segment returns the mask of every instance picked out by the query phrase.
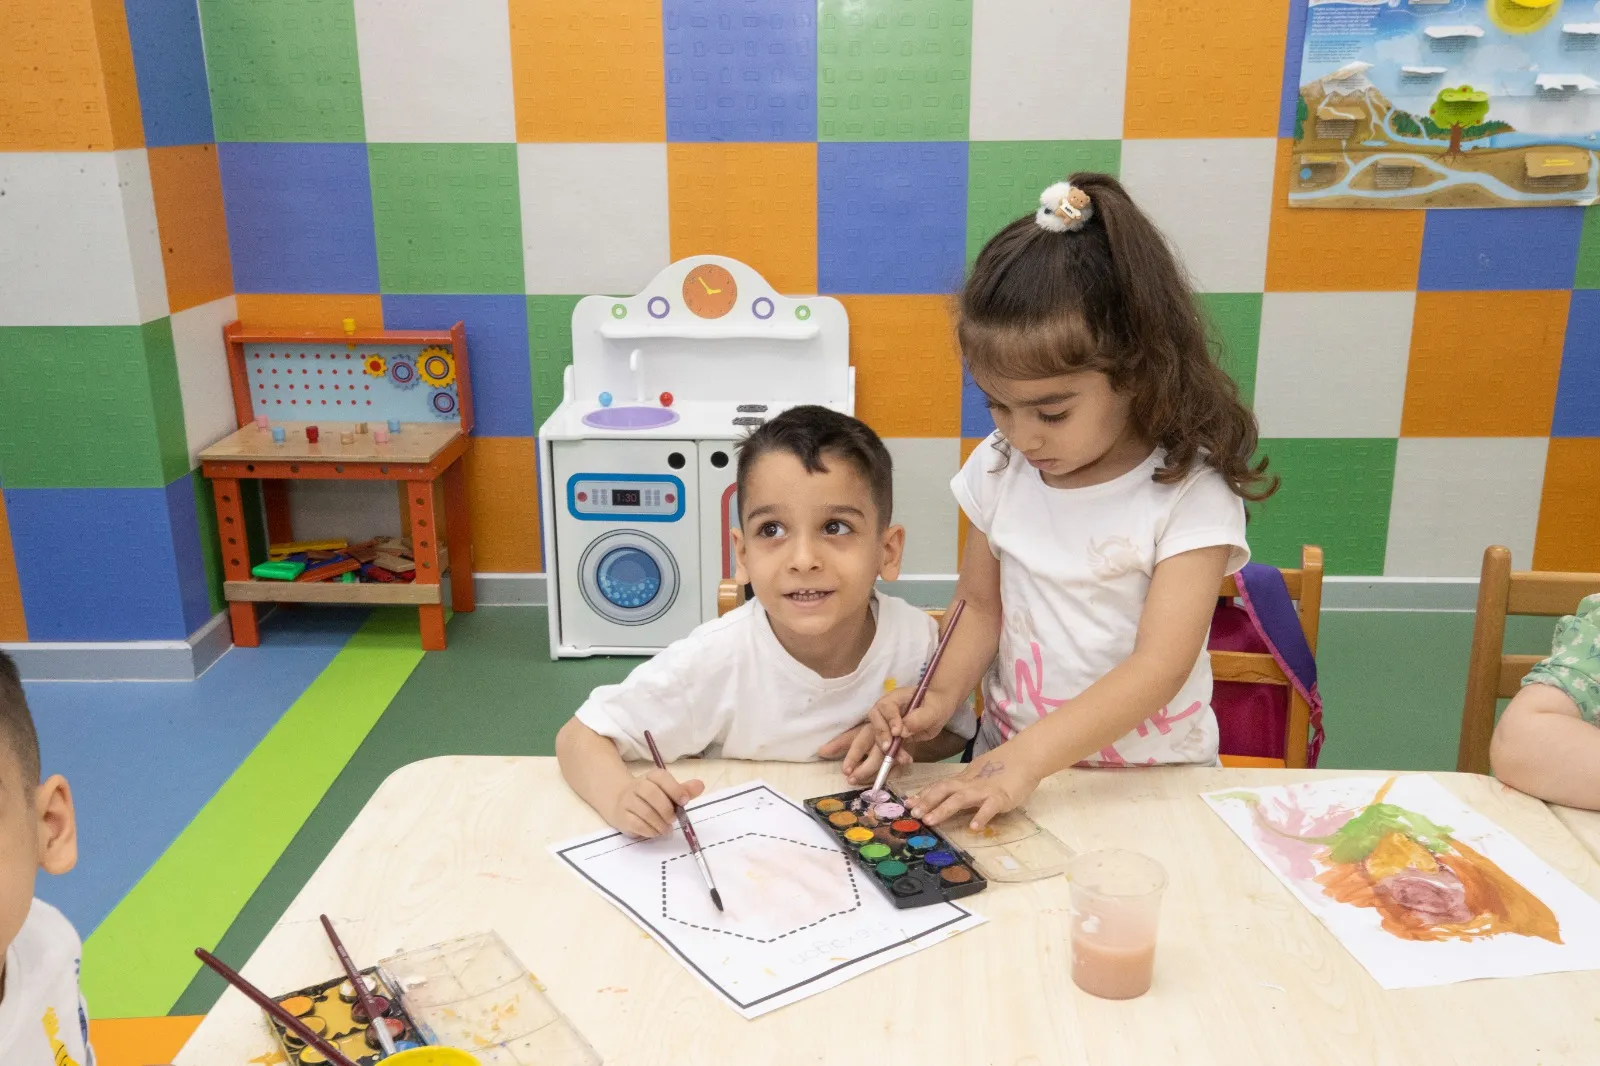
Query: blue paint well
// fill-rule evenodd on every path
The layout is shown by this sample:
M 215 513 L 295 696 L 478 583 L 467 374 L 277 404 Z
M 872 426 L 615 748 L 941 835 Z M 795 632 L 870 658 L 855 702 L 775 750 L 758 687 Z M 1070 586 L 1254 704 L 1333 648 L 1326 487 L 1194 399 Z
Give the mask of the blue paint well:
M 261 648 L 230 650 L 198 680 L 177 682 L 30 682 L 24 686 L 40 737 L 44 774 L 64 773 L 74 793 L 79 837 L 79 863 L 75 870 L 61 877 L 40 876 L 35 893 L 62 910 L 85 939 L 175 839 L 306 688 L 323 670 L 367 617 L 364 608 L 276 610 L 263 621 Z
M 209 143 L 215 140 L 198 10 L 195 0 L 125 0 L 124 4 L 147 147 L 158 147 Z
M 963 281 L 969 148 L 965 142 L 882 143 L 829 143 L 818 144 L 818 248 L 819 288 L 824 293 L 871 294 L 945 294 L 956 290 Z
M 194 628 L 188 623 L 193 611 L 185 603 L 196 579 L 202 605 L 205 587 L 191 487 L 182 479 L 169 488 L 7 489 L 4 494 L 30 639 L 36 641 L 111 641 L 184 639 Z M 187 532 L 173 533 L 173 509 L 186 514 Z M 190 495 L 186 513 L 168 497 L 180 491 Z M 177 552 L 179 544 L 190 558 L 180 563 Z
M 778 142 L 815 141 L 817 132 L 816 0 L 668 0 L 663 9 L 667 134 L 670 141 L 717 142 Z
M 1577 290 L 1572 293 L 1551 435 L 1555 437 L 1600 437 L 1600 290 Z
M 521 295 L 385 295 L 382 299 L 385 326 L 390 329 L 449 329 L 457 320 L 465 323 L 475 422 L 473 435 L 492 437 L 531 437 L 535 434 L 526 297 Z
M 1581 235 L 1583 208 L 1467 209 L 1427 211 L 1418 285 L 1420 291 L 1563 290 L 1573 286 Z
M 248 293 L 376 293 L 379 282 L 367 149 L 361 144 L 226 143 L 217 145 L 236 291 Z

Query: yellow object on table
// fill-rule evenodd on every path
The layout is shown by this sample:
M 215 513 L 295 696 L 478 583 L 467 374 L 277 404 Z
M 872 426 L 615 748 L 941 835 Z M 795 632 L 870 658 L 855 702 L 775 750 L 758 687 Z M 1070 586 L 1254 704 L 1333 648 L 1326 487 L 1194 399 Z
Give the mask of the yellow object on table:
M 467 1052 L 458 1049 L 441 1047 L 421 1047 L 396 1053 L 382 1060 L 390 1066 L 481 1066 L 479 1059 Z

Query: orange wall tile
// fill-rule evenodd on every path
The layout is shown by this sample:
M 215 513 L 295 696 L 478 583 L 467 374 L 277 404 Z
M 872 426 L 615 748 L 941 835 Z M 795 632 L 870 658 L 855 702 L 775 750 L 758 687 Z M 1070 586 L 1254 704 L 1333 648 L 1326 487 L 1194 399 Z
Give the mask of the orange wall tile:
M 1543 570 L 1600 572 L 1600 500 L 1600 439 L 1555 439 L 1549 442 L 1532 568 Z
M 1469 437 L 1510 436 L 1543 437 L 1550 433 L 1561 362 L 1569 296 L 1568 292 L 1424 292 L 1417 295 L 1401 429 L 1402 436 Z
M 277 327 L 342 328 L 344 318 L 355 318 L 358 328 L 382 327 L 382 309 L 380 296 L 373 294 L 347 295 L 303 294 L 237 294 L 238 319 L 247 326 Z
M 0 641 L 21 642 L 28 639 L 19 581 L 16 569 L 4 498 L 0 494 Z
M 1284 0 L 1132 0 L 1123 135 L 1129 138 L 1271 137 L 1276 132 L 1289 6 Z
M 213 144 L 152 148 L 148 152 L 155 205 L 161 241 L 170 310 L 177 312 L 221 298 L 234 291 L 217 152 Z
M 699 254 L 719 254 L 733 257 L 755 268 L 780 292 L 802 295 L 817 292 L 817 157 L 815 144 L 677 143 L 667 145 L 672 258 L 676 260 Z
M 74 151 L 107 150 L 124 145 L 115 143 L 96 25 L 98 8 L 88 0 L 0 0 L 0 151 Z M 116 124 L 120 133 L 125 123 L 120 116 Z
M 603 5 L 537 0 L 510 0 L 510 24 L 517 139 L 524 142 L 649 142 L 665 140 L 664 64 L 660 0 L 609 0 Z
M 960 434 L 961 375 L 958 347 L 951 318 L 951 297 L 932 295 L 859 295 L 840 297 L 850 319 L 850 358 L 857 372 L 856 415 L 883 437 L 954 437 Z
M 473 531 L 474 570 L 482 572 L 534 572 L 542 569 L 539 535 L 539 499 L 536 472 L 536 441 L 531 438 L 478 437 L 474 439 L 466 467 Z
M 197 1028 L 204 1016 L 159 1016 L 148 1018 L 122 1019 L 90 1019 L 90 1038 L 94 1048 L 96 1066 L 148 1066 L 148 1064 L 170 1062 Z
M 97 40 L 104 90 L 113 146 L 120 149 L 144 145 L 141 109 L 123 0 L 90 0 Z
M 1328 291 L 1357 292 L 1414 290 L 1417 285 L 1424 230 L 1424 210 L 1362 210 L 1290 208 L 1287 201 L 1287 183 L 1291 167 L 1292 140 L 1279 138 L 1271 209 L 1266 278 L 1266 291 Z

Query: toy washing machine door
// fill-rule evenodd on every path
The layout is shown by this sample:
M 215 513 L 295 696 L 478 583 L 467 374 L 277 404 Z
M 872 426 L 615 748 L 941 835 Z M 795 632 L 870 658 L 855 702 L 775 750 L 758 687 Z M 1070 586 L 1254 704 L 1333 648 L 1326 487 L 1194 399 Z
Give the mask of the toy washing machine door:
M 657 539 L 642 531 L 627 529 L 609 532 L 594 540 L 583 553 L 578 568 L 580 592 L 589 607 L 600 617 L 619 625 L 644 625 L 664 616 L 676 600 L 681 582 L 679 567 L 670 550 Z

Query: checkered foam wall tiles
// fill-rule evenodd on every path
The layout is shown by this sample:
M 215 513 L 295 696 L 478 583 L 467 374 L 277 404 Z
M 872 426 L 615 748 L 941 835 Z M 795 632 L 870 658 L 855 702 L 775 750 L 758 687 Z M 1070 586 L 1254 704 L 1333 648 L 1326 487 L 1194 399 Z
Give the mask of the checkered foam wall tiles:
M 1040 188 L 1076 168 L 1116 172 L 1172 239 L 1192 273 L 1227 367 L 1254 405 L 1283 492 L 1254 512 L 1250 534 L 1260 559 L 1287 563 L 1303 540 L 1323 543 L 1335 574 L 1471 575 L 1486 543 L 1509 543 L 1520 564 L 1600 570 L 1600 214 L 1582 209 L 1432 212 L 1290 211 L 1283 192 L 1305 0 L 1205 4 L 1150 0 L 458 0 L 17 0 L 16 31 L 0 42 L 0 245 L 8 259 L 0 301 L 0 365 L 10 386 L 0 392 L 0 639 L 116 639 L 185 633 L 217 606 L 207 496 L 194 473 L 195 452 L 232 426 L 217 327 L 235 314 L 260 323 L 468 324 L 481 424 L 471 468 L 477 557 L 483 570 L 539 569 L 533 432 L 558 398 L 572 303 L 585 292 L 632 292 L 673 258 L 712 251 L 745 259 L 786 291 L 836 293 L 850 309 L 861 414 L 891 441 L 912 573 L 955 569 L 959 521 L 943 484 L 991 423 L 955 358 L 946 299 L 989 234 L 1028 209 Z M 145 564 L 110 611 L 66 560 L 105 533 L 84 514 L 128 531 Z

